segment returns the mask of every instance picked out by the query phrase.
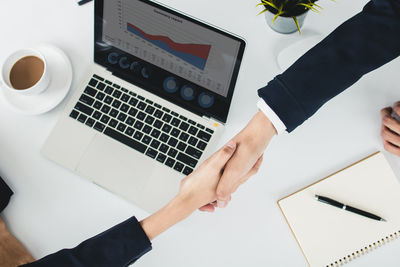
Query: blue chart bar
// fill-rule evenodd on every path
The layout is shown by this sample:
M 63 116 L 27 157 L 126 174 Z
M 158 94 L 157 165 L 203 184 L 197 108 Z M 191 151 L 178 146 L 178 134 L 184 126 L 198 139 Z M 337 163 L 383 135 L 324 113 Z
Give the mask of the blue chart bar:
M 129 23 L 127 25 L 127 30 L 132 33 L 143 39 L 168 52 L 190 64 L 202 70 L 205 68 L 211 47 L 210 45 L 190 44 L 182 44 L 176 43 L 169 38 L 164 36 L 158 36 L 150 35 L 144 32 L 140 29 L 133 25 Z

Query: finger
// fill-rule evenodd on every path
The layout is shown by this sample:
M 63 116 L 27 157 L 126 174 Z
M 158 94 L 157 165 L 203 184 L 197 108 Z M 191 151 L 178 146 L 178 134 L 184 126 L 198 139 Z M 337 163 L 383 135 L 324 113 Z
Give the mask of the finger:
M 212 204 L 209 204 L 205 205 L 203 207 L 199 208 L 200 211 L 207 212 L 214 212 L 215 210 L 214 206 Z
M 396 113 L 399 117 L 400 115 L 400 101 L 399 101 L 395 103 L 394 106 L 393 110 L 395 114 Z
M 395 146 L 390 143 L 386 141 L 384 141 L 384 146 L 385 150 L 398 156 L 400 156 L 400 148 Z
M 400 135 L 397 134 L 390 131 L 388 128 L 384 127 L 383 128 L 381 134 L 384 141 L 390 142 L 390 143 L 399 147 L 400 147 Z
M 400 122 L 399 122 L 394 118 L 390 115 L 387 115 L 382 117 L 382 124 L 394 132 L 398 134 L 400 134 Z
M 240 185 L 241 186 L 244 183 L 251 177 L 257 173 L 263 161 L 263 154 L 257 161 L 254 165 L 252 169 L 239 181 L 234 188 L 233 192 L 237 192 L 236 191 Z
M 232 141 L 231 141 L 228 143 L 210 157 L 209 162 L 214 165 L 212 166 L 217 169 L 222 169 L 231 158 L 234 153 L 236 149 L 236 143 Z
M 385 107 L 387 108 L 383 108 L 381 111 L 381 116 L 382 118 L 386 116 L 391 116 L 392 110 L 392 108 L 390 107 Z

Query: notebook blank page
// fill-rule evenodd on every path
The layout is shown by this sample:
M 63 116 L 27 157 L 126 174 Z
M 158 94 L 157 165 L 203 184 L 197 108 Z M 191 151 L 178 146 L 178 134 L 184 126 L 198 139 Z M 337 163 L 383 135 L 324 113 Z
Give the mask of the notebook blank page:
M 279 201 L 280 206 L 306 258 L 311 266 L 326 266 L 369 246 L 386 237 L 400 230 L 400 185 L 391 168 L 385 159 L 382 153 L 378 153 L 366 159 L 309 187 Z M 375 214 L 387 220 L 387 222 L 376 221 L 320 202 L 313 197 L 316 194 L 332 198 L 346 204 Z

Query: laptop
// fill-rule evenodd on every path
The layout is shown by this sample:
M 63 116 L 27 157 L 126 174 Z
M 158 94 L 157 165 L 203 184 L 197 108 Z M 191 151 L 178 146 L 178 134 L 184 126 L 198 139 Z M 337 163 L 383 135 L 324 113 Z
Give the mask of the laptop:
M 227 119 L 228 114 L 246 43 L 242 38 L 156 2 L 145 0 L 95 0 L 95 27 L 94 62 L 85 78 L 75 92 L 41 150 L 45 157 L 102 187 L 122 197 L 148 212 L 152 212 L 163 206 L 178 192 L 180 181 L 192 172 L 200 163 L 214 152 Z

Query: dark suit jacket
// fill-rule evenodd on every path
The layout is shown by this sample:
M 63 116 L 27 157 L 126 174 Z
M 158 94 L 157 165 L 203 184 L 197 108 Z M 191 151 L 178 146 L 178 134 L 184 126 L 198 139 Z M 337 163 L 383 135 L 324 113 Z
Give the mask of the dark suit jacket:
M 8 204 L 11 196 L 12 196 L 13 192 L 3 180 L 0 176 L 0 213 L 3 211 Z
M 400 55 L 400 0 L 372 0 L 365 7 L 362 12 L 353 17 L 341 25 L 327 37 L 304 55 L 287 70 L 276 77 L 265 87 L 258 91 L 259 95 L 279 117 L 285 125 L 288 131 L 292 131 L 315 113 L 323 104 L 349 87 L 369 72 L 387 63 Z M 392 85 L 400 88 L 399 85 Z

